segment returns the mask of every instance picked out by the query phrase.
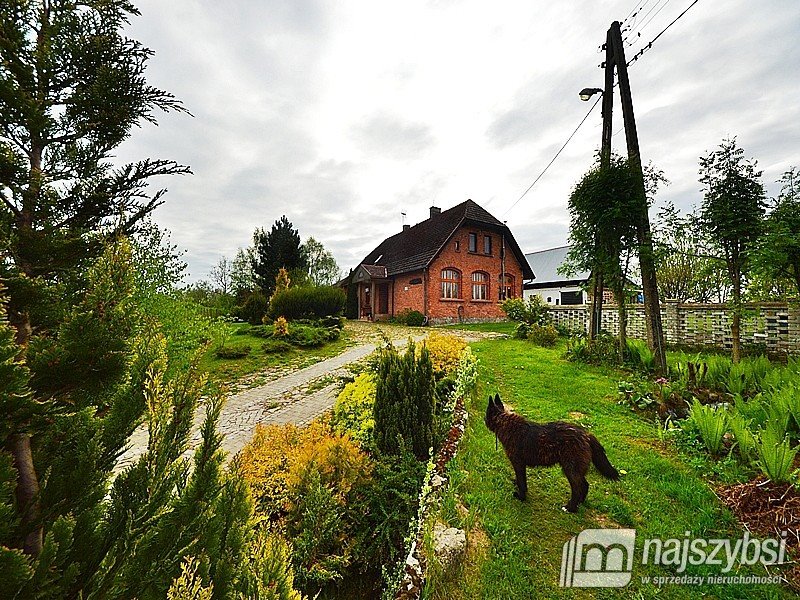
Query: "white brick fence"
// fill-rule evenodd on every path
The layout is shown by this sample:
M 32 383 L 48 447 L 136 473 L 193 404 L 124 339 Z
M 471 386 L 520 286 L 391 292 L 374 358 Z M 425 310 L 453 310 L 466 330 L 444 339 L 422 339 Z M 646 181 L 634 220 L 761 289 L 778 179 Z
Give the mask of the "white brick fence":
M 662 325 L 667 343 L 695 346 L 713 346 L 726 349 L 731 349 L 730 326 L 730 310 L 725 304 L 684 304 L 666 299 L 661 306 Z M 770 353 L 800 353 L 800 306 L 783 303 L 754 303 L 745 305 L 742 321 L 741 336 L 743 345 L 754 345 L 764 348 Z M 585 305 L 565 306 L 550 306 L 550 314 L 554 324 L 576 332 L 588 331 L 590 307 Z M 646 335 L 643 304 L 629 305 L 628 332 L 629 337 L 645 339 Z M 614 335 L 618 333 L 619 320 L 616 305 L 604 305 L 600 328 Z

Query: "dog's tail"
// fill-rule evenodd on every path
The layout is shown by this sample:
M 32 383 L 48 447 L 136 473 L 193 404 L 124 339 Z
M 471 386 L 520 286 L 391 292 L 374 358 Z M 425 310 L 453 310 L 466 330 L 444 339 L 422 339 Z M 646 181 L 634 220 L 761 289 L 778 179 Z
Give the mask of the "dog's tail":
M 592 457 L 592 462 L 600 473 L 605 477 L 612 480 L 619 480 L 619 473 L 615 467 L 610 463 L 603 447 L 597 439 L 591 434 L 589 440 Z

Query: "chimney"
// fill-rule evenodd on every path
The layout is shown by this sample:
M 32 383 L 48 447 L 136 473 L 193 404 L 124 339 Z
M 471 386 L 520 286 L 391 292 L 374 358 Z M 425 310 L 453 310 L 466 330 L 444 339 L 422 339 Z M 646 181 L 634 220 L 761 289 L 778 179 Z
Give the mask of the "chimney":
M 430 217 L 433 217 L 441 213 L 441 208 L 435 206 L 431 206 L 430 209 Z
M 409 230 L 411 227 L 411 225 L 409 224 L 403 224 L 403 229 L 401 230 L 405 231 Z

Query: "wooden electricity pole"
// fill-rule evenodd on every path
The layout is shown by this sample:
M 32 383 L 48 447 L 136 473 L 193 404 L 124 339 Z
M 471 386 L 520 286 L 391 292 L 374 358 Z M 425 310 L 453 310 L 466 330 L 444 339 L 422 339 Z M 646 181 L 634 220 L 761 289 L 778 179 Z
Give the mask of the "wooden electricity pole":
M 608 167 L 610 163 L 614 77 L 614 67 L 617 70 L 629 162 L 631 166 L 639 175 L 642 202 L 636 225 L 644 303 L 646 327 L 648 343 L 655 356 L 656 368 L 661 375 L 667 374 L 667 369 L 655 267 L 655 263 L 644 179 L 626 62 L 619 21 L 614 21 L 607 32 L 605 70 L 605 86 L 603 100 L 603 127 L 601 153 L 601 167 Z M 599 320 L 599 314 L 594 317 Z

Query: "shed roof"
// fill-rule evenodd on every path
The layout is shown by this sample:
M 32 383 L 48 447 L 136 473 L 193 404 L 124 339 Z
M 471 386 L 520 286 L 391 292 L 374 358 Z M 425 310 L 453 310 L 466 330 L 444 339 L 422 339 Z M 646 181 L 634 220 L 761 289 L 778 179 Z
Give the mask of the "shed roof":
M 564 263 L 571 246 L 567 245 L 550 249 L 524 254 L 530 267 L 536 274 L 536 282 L 537 286 L 549 283 L 558 283 L 570 281 L 585 281 L 589 279 L 591 275 L 591 271 L 579 271 L 572 275 L 568 276 L 562 275 L 558 272 L 558 268 Z

